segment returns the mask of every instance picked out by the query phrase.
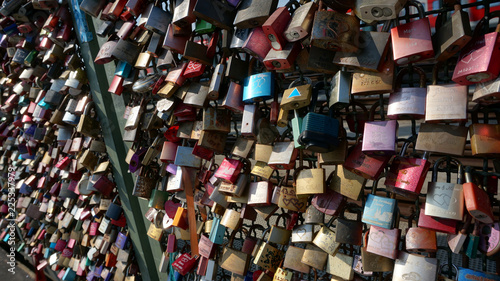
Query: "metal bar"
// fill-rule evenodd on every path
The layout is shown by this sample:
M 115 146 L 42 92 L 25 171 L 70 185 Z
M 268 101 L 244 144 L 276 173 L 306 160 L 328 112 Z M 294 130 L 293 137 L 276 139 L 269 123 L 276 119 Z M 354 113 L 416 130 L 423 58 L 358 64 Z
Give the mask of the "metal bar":
M 128 147 L 124 144 L 122 136 L 125 120 L 117 116 L 123 116 L 125 105 L 122 97 L 112 95 L 107 92 L 110 82 L 113 78 L 115 66 L 113 64 L 99 65 L 94 63 L 94 59 L 99 51 L 100 47 L 106 40 L 99 38 L 87 43 L 83 42 L 79 42 L 81 48 L 80 50 L 85 66 L 91 90 L 92 98 L 96 105 L 96 109 L 110 161 L 112 165 L 112 170 L 126 218 L 137 260 L 144 280 L 160 280 L 157 263 L 155 261 L 155 257 L 162 257 L 157 253 L 160 247 L 152 244 L 149 239 L 144 236 L 147 231 L 145 219 L 143 215 L 145 213 L 144 206 L 148 204 L 144 201 L 140 202 L 137 197 L 129 196 L 132 191 L 134 181 L 132 175 L 128 171 L 128 167 L 124 161 L 123 156 L 127 154 Z M 95 34 L 95 29 L 101 22 L 87 15 L 90 31 Z

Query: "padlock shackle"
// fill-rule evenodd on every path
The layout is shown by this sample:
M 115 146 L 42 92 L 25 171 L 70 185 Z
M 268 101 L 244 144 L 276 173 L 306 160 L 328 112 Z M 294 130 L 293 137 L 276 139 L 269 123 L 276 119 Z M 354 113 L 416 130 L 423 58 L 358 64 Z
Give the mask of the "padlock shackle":
M 454 264 L 452 262 L 451 267 L 451 273 L 453 270 L 454 269 L 456 273 L 455 276 L 456 277 L 458 277 L 458 273 L 459 271 L 458 267 Z M 443 268 L 446 266 L 450 267 L 450 264 L 446 263 L 447 264 L 444 264 L 440 266 L 438 271 L 438 275 L 442 275 L 443 271 Z M 446 275 L 450 276 L 449 271 L 446 271 L 449 273 Z
M 378 183 L 380 180 L 381 179 L 386 177 L 385 173 L 383 174 L 381 174 L 377 179 L 373 181 L 371 193 L 373 195 L 375 195 L 378 188 Z
M 287 228 L 287 221 L 285 219 L 286 216 L 286 219 L 291 220 L 291 216 L 287 213 L 283 213 L 279 215 L 278 216 L 275 223 L 276 226 L 279 226 L 279 221 L 280 223 L 281 218 L 283 218 L 284 227 Z
M 403 76 L 410 73 L 410 66 L 404 68 L 402 68 L 398 73 L 395 82 L 395 88 L 397 89 L 401 88 L 402 80 Z M 426 76 L 424 71 L 421 67 L 411 66 L 411 68 L 413 71 L 418 73 L 420 77 L 420 88 L 426 88 Z
M 488 115 L 492 110 L 496 115 L 496 122 L 500 124 L 500 113 L 498 109 L 477 103 L 470 112 L 471 114 L 472 123 L 475 124 L 475 123 L 479 123 L 479 118 L 478 116 L 479 112 L 482 112 L 484 116 L 488 116 Z
M 57 110 L 62 111 L 63 105 L 65 108 L 69 100 L 70 96 L 71 95 L 66 94 L 68 95 L 65 95 L 61 103 L 57 108 Z
M 356 221 L 361 222 L 362 216 L 362 210 L 360 206 L 353 202 L 350 202 L 346 204 L 345 205 L 342 209 L 339 215 L 339 219 L 346 219 L 345 216 L 345 211 L 347 210 L 351 213 L 356 213 L 357 217 L 356 216 Z
M 247 232 L 247 233 L 246 237 L 250 236 L 251 238 L 252 232 L 256 235 L 256 230 L 258 229 L 262 229 L 260 230 L 265 231 L 265 229 L 262 225 L 258 224 L 253 224 L 253 226 L 252 224 L 248 230 L 242 227 L 243 231 L 245 231 L 246 230 Z
M 453 158 L 449 158 L 450 162 L 455 164 L 457 167 L 457 183 L 460 184 L 462 183 L 463 171 L 463 166 L 461 162 L 457 159 Z M 438 171 L 440 164 L 448 160 L 448 157 L 444 156 L 446 157 L 439 158 L 434 164 L 432 172 L 432 176 L 431 181 L 433 182 L 437 182 Z
M 411 6 L 415 7 L 418 11 L 418 14 L 421 19 L 425 18 L 425 10 L 423 4 L 421 2 L 414 0 L 409 0 L 406 5 L 407 7 Z
M 369 111 L 369 121 L 374 121 L 374 117 L 376 109 L 380 106 L 380 99 L 376 101 L 372 104 L 372 105 Z M 383 101 L 383 105 L 388 105 L 388 99 L 384 99 Z M 362 137 L 361 135 L 360 137 Z
M 473 38 L 482 35 L 486 34 L 484 31 L 489 29 L 489 21 L 493 18 L 500 18 L 500 10 L 497 11 L 490 12 L 488 15 L 486 15 L 477 23 L 473 33 Z M 496 33 L 500 32 L 500 20 L 495 30 Z M 485 27 L 485 23 L 486 25 L 488 27 Z

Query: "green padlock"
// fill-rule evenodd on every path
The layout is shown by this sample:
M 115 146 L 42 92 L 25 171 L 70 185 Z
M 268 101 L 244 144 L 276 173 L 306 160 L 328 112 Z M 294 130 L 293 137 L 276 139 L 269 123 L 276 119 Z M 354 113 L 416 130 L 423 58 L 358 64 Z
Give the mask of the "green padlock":
M 291 120 L 292 126 L 293 137 L 294 143 L 295 148 L 299 149 L 303 149 L 305 147 L 298 142 L 299 137 L 302 132 L 302 122 L 303 118 L 298 116 L 297 110 L 294 110 L 294 115 L 295 117 Z
M 213 32 L 215 30 L 215 26 L 203 20 L 199 20 L 201 19 L 197 20 L 195 28 L 195 33 L 200 34 L 205 34 Z
M 473 259 L 477 257 L 478 246 L 479 244 L 480 239 L 479 235 L 480 229 L 479 221 L 476 220 L 475 223 L 473 232 L 470 236 L 469 234 L 469 239 L 466 250 L 466 254 L 469 258 Z

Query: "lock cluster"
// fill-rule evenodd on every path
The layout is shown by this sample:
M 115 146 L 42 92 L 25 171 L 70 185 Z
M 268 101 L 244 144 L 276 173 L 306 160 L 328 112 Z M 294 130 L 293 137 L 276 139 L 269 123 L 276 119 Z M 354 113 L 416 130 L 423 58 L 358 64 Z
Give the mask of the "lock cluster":
M 68 0 L 30 0 L 26 1 L 3 1 L 0 7 L 1 101 L 0 121 L 1 169 L 0 239 L 32 258 L 38 273 L 48 268 L 63 280 L 241 280 L 293 280 L 330 278 L 334 280 L 479 280 L 500 280 L 487 265 L 495 262 L 500 248 L 498 181 L 500 174 L 500 64 L 494 59 L 500 55 L 499 30 L 489 31 L 491 19 L 500 16 L 486 0 L 461 6 L 459 1 L 440 1 L 438 12 L 416 0 L 283 1 L 273 0 Z M 471 25 L 470 7 L 485 6 L 486 15 Z M 476 268 L 468 259 L 482 258 L 484 267 Z M 10 232 L 10 220 L 15 220 L 16 232 Z M 450 262 L 460 258 L 460 268 Z M 425 15 L 437 13 L 435 21 Z

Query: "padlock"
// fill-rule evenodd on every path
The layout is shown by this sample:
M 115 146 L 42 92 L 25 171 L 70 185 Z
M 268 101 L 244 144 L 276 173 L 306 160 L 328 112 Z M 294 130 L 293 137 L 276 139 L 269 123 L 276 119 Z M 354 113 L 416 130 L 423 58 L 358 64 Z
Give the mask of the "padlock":
M 476 258 L 479 245 L 480 237 L 479 238 L 480 230 L 480 222 L 477 220 L 475 220 L 474 228 L 473 232 L 468 236 L 467 248 L 466 246 L 465 252 L 466 256 L 470 258 Z
M 248 194 L 247 205 L 254 207 L 260 207 L 267 206 L 271 205 L 272 192 L 273 188 L 272 184 L 268 181 L 254 181 L 249 184 L 248 189 Z
M 363 177 L 350 171 L 341 165 L 337 165 L 336 169 L 330 176 L 328 181 L 329 183 L 329 188 L 341 194 L 346 197 L 357 201 L 366 183 L 366 179 Z
M 392 227 L 388 228 L 383 228 L 376 225 L 371 225 L 369 230 L 366 251 L 375 254 L 394 260 L 398 257 L 398 252 L 400 236 L 401 231 L 398 226 L 399 224 L 399 212 L 397 215 L 393 215 Z
M 244 79 L 243 87 L 243 100 L 245 103 L 258 102 L 267 100 L 273 98 L 274 94 L 274 76 L 272 72 L 266 72 L 262 73 L 250 75 Z M 249 73 L 250 74 L 253 64 L 250 62 Z M 255 58 L 251 61 L 255 62 Z
M 222 106 L 222 107 L 230 110 L 235 113 L 239 114 L 243 113 L 244 109 L 244 104 L 242 100 L 243 93 L 243 89 L 242 85 L 239 84 L 232 81 L 229 84 L 228 90 L 226 96 L 223 101 Z
M 265 239 L 266 235 L 269 231 L 267 228 L 262 235 L 262 242 L 257 247 L 257 251 L 254 256 L 254 260 L 253 263 L 263 268 L 271 271 L 275 271 L 279 266 L 282 263 L 285 252 L 281 250 L 272 245 L 269 241 Z
M 97 18 L 106 5 L 106 2 L 102 2 L 94 0 L 84 0 L 79 6 L 81 10 L 95 18 Z
M 498 103 L 498 99 L 500 98 L 500 79 L 498 78 L 483 83 L 483 82 L 476 84 L 472 100 L 474 102 L 486 105 Z
M 425 214 L 429 216 L 458 220 L 462 220 L 464 208 L 464 196 L 462 184 L 463 170 L 462 164 L 457 159 L 450 159 L 457 167 L 457 183 L 437 182 L 438 170 L 439 167 L 447 158 L 440 158 L 435 162 L 432 174 L 432 180 L 429 182 L 427 191 L 425 207 Z
M 221 225 L 225 226 L 225 227 L 233 230 L 237 230 L 240 226 L 242 220 L 240 219 L 241 213 L 231 209 L 226 209 L 221 219 Z
M 397 76 L 395 84 L 395 91 L 390 94 L 387 112 L 387 117 L 391 119 L 423 119 L 426 114 L 426 99 L 427 93 L 425 77 L 425 72 L 420 68 L 412 66 L 410 70 L 409 66 L 400 70 Z M 403 76 L 411 71 L 414 71 L 418 73 L 420 77 L 420 88 L 402 88 L 401 85 Z
M 449 247 L 452 252 L 457 254 L 461 252 L 464 244 L 467 238 L 467 234 L 472 218 L 470 215 L 466 214 L 466 219 L 462 227 L 458 232 L 457 234 L 448 234 L 447 237 L 447 242 Z
M 236 27 L 240 29 L 251 28 L 256 28 L 263 25 L 269 17 L 272 12 L 276 10 L 278 2 L 277 0 L 268 1 L 264 0 L 243 0 L 239 6 L 233 23 Z
M 211 107 L 203 109 L 203 131 L 214 131 L 230 133 L 231 117 L 228 111 L 223 109 L 216 109 Z
M 500 154 L 500 151 L 498 147 L 498 139 L 500 135 L 500 125 L 496 124 L 487 124 L 487 118 L 484 119 L 485 123 L 479 123 L 478 116 L 477 116 L 480 111 L 483 111 L 483 115 L 486 116 L 488 115 L 488 110 L 482 110 L 481 107 L 475 107 L 471 113 L 472 119 L 472 123 L 469 127 L 472 155 L 496 155 Z
M 391 28 L 391 34 L 393 57 L 396 64 L 403 65 L 428 59 L 434 57 L 434 52 L 432 44 L 430 26 L 428 18 L 424 16 L 424 7 L 420 2 L 413 0 L 409 0 L 406 5 L 409 6 L 413 6 L 417 8 L 419 16 L 418 20 L 401 25 L 399 25 L 399 21 L 397 21 L 398 26 Z
M 382 272 L 393 271 L 394 266 L 394 262 L 392 259 L 372 253 L 367 251 L 368 236 L 369 230 L 363 234 L 364 247 L 361 247 L 361 255 L 363 263 L 363 270 L 366 272 Z
M 473 37 L 465 47 L 460 52 L 455 69 L 454 70 L 452 80 L 457 83 L 463 85 L 469 85 L 481 82 L 486 82 L 495 79 L 498 75 L 500 71 L 500 66 L 492 62 L 492 58 L 496 57 L 500 54 L 500 50 L 498 48 L 498 30 L 487 34 L 483 34 L 484 26 L 491 18 L 500 17 L 500 12 L 493 12 L 481 19 L 476 26 Z M 500 25 L 496 27 L 500 30 Z
M 466 183 L 463 184 L 463 190 L 465 202 L 465 206 L 470 215 L 476 220 L 488 224 L 493 223 L 494 219 L 494 216 L 488 193 L 486 191 L 474 184 L 472 174 L 473 170 L 469 165 L 465 171 Z
M 297 43 L 288 43 L 281 48 L 283 49 L 278 51 L 273 49 L 268 52 L 263 61 L 267 69 L 270 70 L 284 71 L 292 68 L 297 57 L 301 49 L 300 45 Z
M 387 187 L 387 190 L 406 197 L 412 198 L 416 198 L 419 196 L 428 171 L 430 167 L 430 163 L 427 159 L 428 156 L 425 152 L 422 158 L 409 157 L 405 157 L 406 151 L 409 145 L 409 142 L 404 142 L 400 155 L 393 158 L 390 168 L 386 175 L 386 179 L 384 183 Z
M 91 117 L 91 110 L 93 106 L 94 108 L 94 101 L 93 103 L 92 101 L 86 104 L 82 117 L 81 117 L 77 126 L 77 132 L 82 134 L 86 136 L 96 138 L 98 135 L 100 126 L 97 120 Z
M 359 37 L 359 50 L 353 53 L 345 52 L 336 52 L 333 63 L 346 68 L 346 71 L 354 72 L 359 70 L 366 71 L 378 72 L 384 62 L 384 58 L 387 56 L 389 43 L 388 45 L 390 35 L 388 31 L 390 26 L 389 21 L 384 24 L 381 32 L 365 31 L 361 31 Z
M 325 193 L 321 194 L 315 194 L 311 202 L 311 204 L 319 211 L 327 215 L 334 216 L 339 213 L 341 209 L 345 203 L 345 197 L 339 193 L 331 189 L 326 189 Z
M 140 197 L 147 199 L 149 199 L 152 191 L 156 187 L 157 183 L 157 175 L 155 174 L 155 170 L 150 167 L 141 167 L 139 174 L 136 181 L 132 195 Z
M 440 122 L 460 122 L 468 120 L 467 113 L 467 95 L 468 93 L 467 86 L 454 84 L 439 85 L 437 84 L 438 78 L 438 69 L 439 64 L 435 64 L 433 71 L 433 84 L 428 86 L 427 87 L 427 91 L 425 115 L 425 121 L 429 123 Z M 446 107 L 442 105 L 446 103 Z
M 439 260 L 436 258 L 425 257 L 420 255 L 415 254 L 411 254 L 401 251 L 397 257 L 394 268 L 393 275 L 393 280 L 405 280 L 406 276 L 418 276 L 424 280 L 437 280 L 438 266 Z
M 250 181 L 250 172 L 251 166 L 247 159 L 244 159 L 243 164 L 243 170 L 237 177 L 236 181 L 234 183 L 225 182 L 220 184 L 219 188 L 219 192 L 223 194 L 228 196 L 241 197 L 246 192 L 247 192 Z M 222 167 L 222 163 L 221 165 L 220 167 Z
M 373 182 L 373 184 L 371 193 L 367 195 L 366 202 L 364 208 L 362 219 L 363 222 L 381 228 L 391 229 L 394 224 L 396 213 L 397 201 L 393 198 L 396 195 L 392 193 L 391 198 L 389 198 L 376 195 L 378 184 L 380 178 Z
M 310 167 L 307 170 L 305 166 L 300 166 L 295 169 L 293 176 L 294 183 L 293 186 L 296 187 L 296 195 L 300 198 L 314 194 L 321 194 L 325 192 L 325 171 L 322 167 L 314 168 Z M 281 191 L 284 192 L 284 190 Z
M 354 270 L 352 266 L 355 257 L 340 253 L 335 254 L 334 256 L 330 255 L 328 256 L 328 260 L 326 266 L 326 272 L 335 276 L 331 279 L 335 280 L 336 276 L 342 280 L 353 280 L 354 276 Z
M 212 60 L 213 56 L 211 52 L 215 47 L 213 40 L 217 41 L 218 37 L 218 33 L 214 32 L 212 35 L 211 40 L 207 46 L 206 45 L 205 41 L 202 36 L 199 44 L 194 41 L 194 36 L 193 34 L 191 40 L 187 41 L 185 47 L 183 56 L 188 59 L 192 61 L 200 63 L 204 65 L 212 65 Z
M 378 73 L 365 71 L 360 71 L 353 73 L 351 91 L 352 95 L 365 95 L 369 94 L 390 93 L 394 91 L 394 62 L 392 59 L 390 54 L 388 54 L 381 59 L 380 66 Z
M 432 253 L 437 251 L 437 241 L 436 232 L 432 230 L 427 229 L 418 227 L 413 227 L 412 224 L 413 220 L 415 220 L 415 214 L 412 214 L 408 220 L 408 227 L 406 231 L 405 238 L 405 247 L 408 252 L 428 252 Z
M 346 132 L 344 128 L 340 128 L 339 137 L 339 145 L 332 150 L 332 151 L 324 153 L 319 153 L 318 156 L 318 163 L 322 165 L 340 165 L 345 163 L 346 156 L 347 152 L 347 143 Z
M 233 230 L 229 239 L 229 242 L 227 246 L 223 248 L 222 256 L 220 260 L 220 267 L 238 275 L 246 275 L 249 266 L 251 255 L 245 253 L 239 250 L 233 249 L 233 242 L 237 231 Z
M 284 91 L 282 99 L 280 104 L 280 108 L 284 110 L 295 110 L 307 106 L 311 103 L 312 93 L 313 95 L 312 87 L 310 78 L 300 78 L 295 80 L 291 83 L 288 89 Z
M 262 230 L 264 230 L 265 229 L 261 226 L 256 224 L 250 227 L 248 231 L 246 231 L 246 236 L 244 241 L 243 242 L 242 249 L 241 251 L 247 254 L 252 255 L 253 252 L 256 251 L 255 249 L 260 239 L 257 239 L 256 236 L 252 236 L 252 231 L 255 235 L 257 227 L 258 228 Z
M 284 33 L 285 29 L 289 23 L 291 18 L 290 12 L 288 11 L 288 7 L 282 7 L 275 10 L 270 16 L 262 25 L 263 30 L 271 46 L 274 50 L 279 51 L 285 47 L 286 43 L 285 37 Z
M 374 121 L 366 122 L 364 129 L 362 147 L 362 152 L 371 155 L 388 156 L 396 154 L 396 141 L 398 128 L 398 124 L 396 120 L 390 120 L 388 121 Z
M 275 142 L 272 148 L 272 151 L 269 158 L 268 162 L 267 162 L 270 167 L 274 169 L 284 169 L 286 170 L 294 168 L 298 152 L 295 148 L 293 142 L 289 141 L 281 141 L 279 142 Z
M 468 280 L 466 279 L 472 280 L 483 279 L 487 280 L 488 279 L 494 280 L 499 277 L 498 276 L 497 274 L 492 273 L 488 273 L 474 270 L 461 267 L 458 267 L 457 280 Z
M 166 191 L 170 192 L 174 192 L 183 191 L 184 187 L 182 183 L 182 176 L 183 172 L 181 167 L 177 166 L 176 168 L 172 167 L 173 169 L 170 174 L 167 181 Z
M 340 246 L 340 243 L 335 242 L 336 238 L 336 231 L 331 230 L 331 226 L 335 218 L 332 218 L 326 225 L 322 226 L 320 230 L 316 235 L 312 243 L 321 249 L 329 255 L 333 255 L 337 254 L 338 251 Z
M 314 205 L 309 205 L 305 213 L 304 223 L 307 224 L 324 224 L 324 218 L 325 214 L 317 209 Z
M 321 82 L 315 85 L 313 89 L 313 98 L 311 102 L 309 112 L 302 121 L 301 132 L 298 139 L 298 143 L 308 150 L 321 153 L 331 151 L 338 145 L 339 127 L 340 125 L 338 120 L 332 117 L 332 109 L 329 110 L 329 117 L 321 114 L 314 113 L 314 108 L 316 104 L 316 98 L 320 89 L 325 84 Z M 319 127 L 315 126 L 319 125 Z
M 307 265 L 301 262 L 305 249 L 297 247 L 290 245 L 287 250 L 283 261 L 283 267 L 288 268 L 302 273 L 306 273 L 306 274 L 310 272 L 310 266 Z
M 252 29 L 238 29 L 236 28 L 233 33 L 231 39 L 230 46 L 230 50 L 233 50 L 241 53 L 244 42 L 246 41 L 249 36 Z
M 172 23 L 180 27 L 183 27 L 196 21 L 196 18 L 194 14 L 193 15 L 193 10 L 196 3 L 196 1 L 192 0 L 186 0 L 182 1 L 178 1 L 175 6 L 174 13 L 172 20 Z
M 464 151 L 464 147 L 468 132 L 467 127 L 459 126 L 437 124 L 421 123 L 415 147 L 416 150 L 441 153 L 462 156 Z
M 359 22 L 355 16 L 345 14 L 334 11 L 318 10 L 315 15 L 311 35 L 311 45 L 321 48 L 333 51 L 351 52 L 355 52 L 358 50 L 359 36 Z
M 312 243 L 314 236 L 314 225 L 310 224 L 304 224 L 300 225 L 297 225 L 293 228 L 291 238 L 291 242 L 294 243 Z
M 216 100 L 219 98 L 219 94 L 222 90 L 221 86 L 224 79 L 225 73 L 225 69 L 224 58 L 222 58 L 220 63 L 216 65 L 212 75 L 208 93 L 208 99 L 212 100 Z
M 328 103 L 330 108 L 332 108 L 335 110 L 340 110 L 344 108 L 349 105 L 349 96 L 351 84 L 351 74 L 346 72 L 343 67 L 343 69 L 338 71 L 333 77 L 331 82 L 329 94 L 330 98 Z
M 214 32 L 216 27 L 213 25 L 203 20 L 197 20 L 196 22 L 195 29 L 194 31 L 199 34 L 204 34 Z
M 462 10 L 461 9 L 461 5 L 457 3 L 454 6 L 454 12 L 448 20 L 447 17 L 447 13 L 440 13 L 436 19 L 436 33 L 432 36 L 437 61 L 445 61 L 457 53 L 468 44 L 468 43 L 472 38 L 472 32 L 468 13 Z
M 325 252 L 317 247 L 317 246 L 311 244 L 307 244 L 305 249 L 301 260 L 302 263 L 319 270 L 323 270 L 327 262 L 328 257 L 329 255 Z
M 296 42 L 303 39 L 310 34 L 314 19 L 315 12 L 317 11 L 318 7 L 317 3 L 313 2 L 309 2 L 302 5 L 296 9 L 291 18 L 286 28 L 283 33 L 288 42 Z
M 346 205 L 342 210 L 340 214 L 339 218 L 337 218 L 336 231 L 336 237 L 335 241 L 339 243 L 344 243 L 354 245 L 362 245 L 362 240 L 363 224 L 361 221 L 361 209 L 355 204 L 351 203 Z M 356 214 L 357 219 L 355 220 L 345 219 L 345 210 L 354 211 Z
M 500 228 L 498 222 L 491 224 L 483 224 L 481 227 L 479 246 L 479 250 L 487 256 L 492 256 L 496 254 L 500 249 L 500 244 L 498 241 L 500 234 Z
M 355 5 L 354 10 L 355 15 L 365 22 L 369 24 L 378 21 L 389 20 L 397 18 L 400 12 L 405 5 L 406 0 L 393 0 L 389 1 L 377 0 L 375 1 L 355 1 Z
M 214 175 L 216 177 L 224 181 L 232 184 L 235 183 L 240 173 L 243 166 L 243 162 L 237 159 L 225 158 L 222 162 L 217 170 Z
M 457 221 L 456 220 L 441 218 L 436 218 L 425 214 L 425 206 L 422 206 L 419 213 L 418 223 L 418 227 L 421 227 L 433 230 L 440 232 L 455 234 L 456 232 Z
M 198 1 L 194 8 L 193 13 L 197 18 L 205 21 L 212 24 L 217 27 L 224 29 L 230 30 L 232 29 L 234 18 L 235 20 L 236 10 L 232 6 L 225 2 L 218 0 L 210 0 L 208 1 Z

